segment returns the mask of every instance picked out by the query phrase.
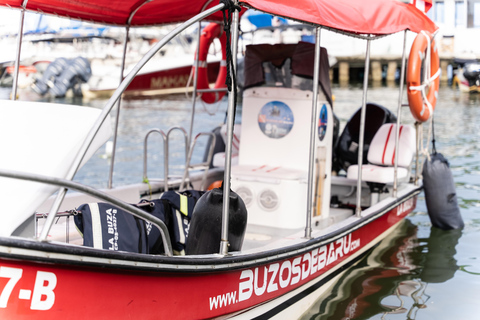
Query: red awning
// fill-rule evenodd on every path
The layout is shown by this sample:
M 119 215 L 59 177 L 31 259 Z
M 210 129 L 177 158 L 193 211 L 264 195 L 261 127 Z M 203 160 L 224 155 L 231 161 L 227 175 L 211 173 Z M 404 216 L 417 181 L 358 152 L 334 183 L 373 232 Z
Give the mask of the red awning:
M 27 10 L 85 21 L 110 25 L 126 26 L 130 16 L 134 13 L 130 26 L 147 26 L 168 24 L 184 22 L 205 10 L 219 4 L 219 0 L 191 0 L 189 1 L 179 0 L 71 0 L 28 0 L 26 8 Z M 0 5 L 7 6 L 14 8 L 21 8 L 24 0 L 0 0 Z M 213 21 L 223 21 L 222 13 L 219 12 L 208 18 Z
M 423 13 L 410 4 L 406 4 L 396 0 L 266 0 L 244 0 L 240 4 L 276 15 L 355 34 L 369 34 L 380 35 L 393 33 L 407 29 L 416 32 L 423 30 L 434 32 L 438 27 Z M 152 0 L 28 0 L 26 9 L 32 11 L 111 25 L 127 25 L 130 16 L 134 13 L 130 26 L 144 26 L 177 23 L 185 21 L 206 9 L 218 4 L 219 0 Z M 16 8 L 21 8 L 23 0 L 0 0 L 0 5 Z M 209 17 L 210 21 L 223 21 L 222 14 L 219 12 Z
M 433 33 L 438 27 L 422 12 L 410 4 L 403 3 L 396 0 L 282 0 L 243 0 L 242 3 L 256 9 L 276 15 L 318 25 L 350 33 L 359 34 L 366 34 L 381 35 L 390 34 L 405 30 L 410 30 L 417 33 L 423 30 Z

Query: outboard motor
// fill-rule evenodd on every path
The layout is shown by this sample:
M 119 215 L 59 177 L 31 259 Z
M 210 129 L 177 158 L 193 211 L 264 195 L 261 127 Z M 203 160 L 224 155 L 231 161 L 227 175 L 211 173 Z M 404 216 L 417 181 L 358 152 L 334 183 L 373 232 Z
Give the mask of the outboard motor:
M 56 80 L 62 73 L 68 65 L 69 60 L 65 58 L 58 58 L 49 64 L 44 73 L 41 79 L 37 79 L 35 83 L 32 87 L 34 91 L 40 95 L 45 95 L 48 91 L 50 87 L 54 84 Z
M 75 96 L 82 96 L 80 85 L 88 81 L 92 74 L 90 63 L 85 57 L 78 57 L 74 59 L 59 58 L 50 63 L 45 71 L 41 79 L 37 79 L 36 83 L 33 86 L 34 91 L 41 95 L 45 95 L 49 91 L 54 97 L 63 97 L 71 87 Z
M 198 201 L 194 209 L 186 243 L 186 255 L 219 253 L 220 248 L 222 221 L 223 193 L 223 188 L 215 188 L 210 191 L 206 192 Z M 228 251 L 237 251 L 241 250 L 245 234 L 247 222 L 247 211 L 243 200 L 234 192 L 230 191 L 228 240 L 230 246 Z
M 466 63 L 464 67 L 464 76 L 468 81 L 470 86 L 476 85 L 480 85 L 480 63 L 478 62 L 469 62 L 471 63 Z
M 464 228 L 464 223 L 459 210 L 453 177 L 447 161 L 442 154 L 434 152 L 424 164 L 422 173 L 425 196 L 428 213 L 433 226 L 445 230 Z
M 80 87 L 81 83 L 87 82 L 91 76 L 91 67 L 89 62 L 86 58 L 82 57 L 77 57 L 77 58 L 69 60 L 69 64 L 67 67 L 57 79 L 54 84 L 50 91 L 54 97 L 63 97 L 70 88 L 74 89 L 74 96 L 82 96 Z

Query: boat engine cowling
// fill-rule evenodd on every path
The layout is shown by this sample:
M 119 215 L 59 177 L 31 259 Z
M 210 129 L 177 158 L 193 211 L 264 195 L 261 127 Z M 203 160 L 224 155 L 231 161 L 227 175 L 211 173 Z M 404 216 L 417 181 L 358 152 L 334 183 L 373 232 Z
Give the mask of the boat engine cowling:
M 186 243 L 186 255 L 219 253 L 220 247 L 222 223 L 223 188 L 214 188 L 203 195 L 198 201 L 194 209 Z M 230 191 L 228 235 L 229 247 L 229 251 L 237 251 L 241 250 L 245 234 L 247 222 L 247 212 L 246 207 L 242 199 L 235 192 Z
M 69 63 L 69 60 L 65 58 L 59 58 L 50 63 L 43 74 L 42 78 L 36 80 L 35 84 L 32 87 L 35 92 L 41 95 L 45 95 L 49 91 L 50 87 L 62 73 L 67 67 Z
M 445 230 L 464 228 L 464 224 L 458 204 L 453 177 L 447 161 L 441 153 L 434 153 L 425 162 L 422 173 L 426 204 L 429 216 L 433 226 Z
M 53 97 L 64 97 L 69 89 L 72 89 L 74 96 L 82 96 L 81 88 L 80 85 L 88 81 L 92 74 L 90 62 L 85 57 L 76 57 L 78 58 L 71 59 L 59 58 L 50 63 L 43 75 L 42 78 L 36 80 L 35 84 L 32 87 L 34 91 L 41 95 L 45 95 L 48 91 Z

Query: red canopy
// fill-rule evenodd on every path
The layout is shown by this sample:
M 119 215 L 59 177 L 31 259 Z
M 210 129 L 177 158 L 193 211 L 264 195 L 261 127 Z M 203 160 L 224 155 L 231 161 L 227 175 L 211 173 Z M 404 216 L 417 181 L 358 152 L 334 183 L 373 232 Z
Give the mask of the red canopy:
M 433 33 L 438 28 L 427 16 L 412 5 L 395 0 L 276 0 L 242 0 L 243 3 L 256 9 L 280 16 L 289 18 L 355 34 L 368 34 L 379 35 L 390 34 L 405 30 L 410 30 L 417 33 L 423 30 Z
M 423 30 L 433 32 L 438 28 L 432 21 L 412 5 L 395 0 L 266 0 L 244 0 L 240 4 L 272 14 L 347 32 L 357 34 L 369 34 L 380 35 L 393 33 L 407 29 L 416 32 Z M 26 9 L 75 19 L 112 25 L 128 25 L 129 17 L 134 13 L 130 26 L 158 25 L 183 22 L 204 10 L 218 4 L 218 0 L 105 0 L 28 0 Z M 23 0 L 0 0 L 0 5 L 16 8 L 21 8 Z M 223 20 L 221 11 L 209 17 L 210 20 L 219 21 Z
M 219 4 L 219 0 L 191 0 L 187 1 L 183 0 L 121 0 L 28 0 L 26 7 L 27 10 L 64 17 L 103 24 L 125 26 L 146 26 L 167 24 L 183 22 L 207 9 Z M 7 6 L 14 8 L 21 8 L 24 0 L 0 0 L 0 5 Z M 215 21 L 223 21 L 222 13 L 218 12 L 208 19 Z M 134 14 L 130 24 L 129 25 L 128 21 L 133 12 Z

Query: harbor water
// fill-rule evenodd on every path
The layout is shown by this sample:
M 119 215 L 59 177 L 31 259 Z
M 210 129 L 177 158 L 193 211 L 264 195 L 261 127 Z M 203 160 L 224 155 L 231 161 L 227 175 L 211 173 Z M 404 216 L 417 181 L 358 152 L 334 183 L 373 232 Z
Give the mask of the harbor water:
M 386 239 L 353 267 L 345 271 L 325 296 L 316 296 L 313 291 L 308 298 L 308 306 L 298 309 L 298 317 L 302 319 L 473 319 L 479 319 L 480 285 L 480 250 L 477 246 L 480 242 L 480 131 L 476 122 L 480 117 L 480 95 L 461 93 L 444 86 L 440 91 L 434 119 L 434 131 L 437 151 L 441 153 L 449 160 L 454 179 L 461 212 L 465 225 L 464 230 L 442 231 L 432 227 L 428 216 L 423 192 L 419 197 L 415 211 Z M 113 186 L 119 186 L 126 183 L 137 183 L 143 181 L 143 164 L 144 138 L 148 130 L 155 128 L 166 131 L 173 126 L 181 126 L 188 131 L 191 114 L 191 100 L 180 95 L 160 98 L 122 101 Z M 107 185 L 110 161 L 109 148 L 105 146 L 101 148 L 77 174 L 74 180 L 103 189 Z M 361 106 L 362 92 L 360 87 L 333 87 L 335 113 L 340 119 L 342 129 L 349 117 Z M 226 103 L 225 98 L 221 104 L 205 106 L 198 102 L 194 132 L 208 131 L 224 122 Z M 159 137 L 152 136 L 148 143 L 148 177 L 163 177 L 163 162 L 162 143 Z M 396 112 L 398 101 L 398 87 L 374 87 L 368 92 L 367 101 L 382 105 Z M 183 137 L 174 133 L 170 145 L 170 172 L 181 174 L 184 157 Z M 85 105 L 102 108 L 107 100 L 88 100 L 64 98 L 55 100 L 51 102 Z M 408 108 L 402 108 L 402 119 L 413 125 L 413 121 Z M 10 89 L 1 88 L 0 99 L 8 99 Z M 428 144 L 428 128 L 424 128 L 425 148 Z M 200 160 L 204 152 L 199 150 L 193 158 Z M 241 107 L 236 118 L 241 119 Z

